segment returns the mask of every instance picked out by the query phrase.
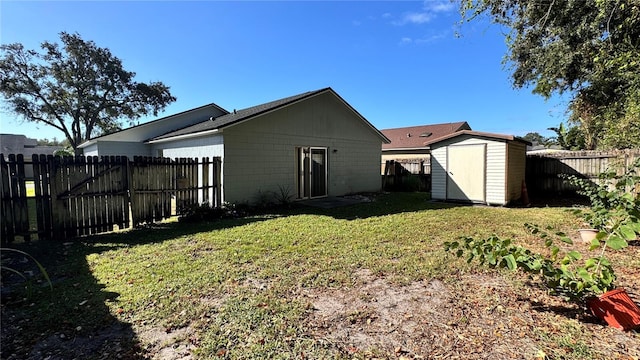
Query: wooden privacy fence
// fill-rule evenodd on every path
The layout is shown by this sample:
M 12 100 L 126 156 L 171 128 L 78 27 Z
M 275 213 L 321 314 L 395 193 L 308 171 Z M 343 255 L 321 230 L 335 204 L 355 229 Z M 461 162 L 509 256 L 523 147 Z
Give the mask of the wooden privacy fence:
M 168 218 L 173 215 L 173 206 L 179 214 L 188 207 L 205 203 L 215 207 L 221 206 L 221 163 L 220 158 L 188 159 L 171 160 L 166 158 L 134 157 L 133 162 L 124 156 L 99 157 L 55 157 L 35 154 L 32 159 L 35 199 L 27 199 L 25 172 L 26 163 L 21 155 L 9 155 L 8 161 L 1 155 L 1 212 L 2 225 L 0 234 L 4 243 L 12 242 L 18 235 L 28 241 L 33 233 L 37 233 L 39 239 L 63 239 L 111 231 L 114 227 L 125 228 Z M 29 201 L 34 201 L 35 210 L 29 212 Z M 29 224 L 37 222 L 37 231 L 32 231 Z
M 627 170 L 640 156 L 640 149 L 633 149 L 629 150 L 606 151 L 582 151 L 562 152 L 531 155 L 527 155 L 526 164 L 526 182 L 529 193 L 537 195 L 554 195 L 575 192 L 576 188 L 563 179 L 562 175 L 572 175 L 596 181 L 600 173 L 610 170 L 617 170 L 620 174 Z
M 4 155 L 0 155 L 0 194 L 1 198 L 0 205 L 1 216 L 0 233 L 0 239 L 2 243 L 6 243 L 9 238 L 13 239 L 13 234 L 26 234 L 27 240 L 30 226 L 28 214 L 28 204 L 27 199 L 23 156 L 11 154 L 6 162 Z
M 398 161 L 394 160 L 385 160 L 384 171 L 382 177 L 382 189 L 389 191 L 430 191 L 431 184 L 430 163 L 423 160 L 402 160 Z

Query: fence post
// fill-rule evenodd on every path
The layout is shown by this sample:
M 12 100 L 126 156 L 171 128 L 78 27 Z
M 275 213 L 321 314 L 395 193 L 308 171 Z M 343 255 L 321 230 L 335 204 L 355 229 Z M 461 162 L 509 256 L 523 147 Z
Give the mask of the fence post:
M 2 220 L 0 224 L 0 238 L 3 244 L 8 244 L 14 240 L 13 222 L 13 218 L 11 210 L 11 199 L 10 176 L 9 165 L 5 159 L 4 154 L 0 154 L 0 187 L 1 185 L 0 200 L 1 212 Z
M 26 192 L 26 183 L 24 166 L 25 166 L 23 154 L 14 155 L 10 153 L 9 158 L 9 167 L 11 174 L 11 185 L 12 207 L 14 226 L 14 235 L 22 235 L 25 241 L 30 241 L 28 210 Z
M 41 241 L 45 239 L 49 240 L 52 238 L 51 227 L 51 198 L 49 184 L 50 168 L 49 170 L 46 156 L 34 154 L 32 157 L 32 161 L 34 180 L 36 210 L 38 229 L 38 237 Z
M 214 171 L 214 178 L 216 193 L 216 207 L 221 207 L 223 202 L 222 195 L 222 188 L 223 184 L 222 173 L 222 157 L 216 157 Z

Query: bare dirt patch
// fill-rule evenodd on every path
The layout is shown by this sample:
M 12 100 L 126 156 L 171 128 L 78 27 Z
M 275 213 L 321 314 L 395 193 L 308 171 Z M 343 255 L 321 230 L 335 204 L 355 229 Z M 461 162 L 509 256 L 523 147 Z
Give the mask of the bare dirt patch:
M 549 350 L 539 343 L 539 334 L 561 332 L 560 320 L 582 316 L 582 310 L 554 300 L 539 289 L 527 287 L 525 293 L 519 294 L 499 276 L 478 275 L 461 277 L 455 285 L 450 286 L 438 280 L 415 282 L 405 286 L 395 285 L 382 278 L 377 278 L 367 269 L 355 274 L 355 285 L 349 288 L 332 290 L 314 290 L 304 294 L 313 309 L 310 319 L 310 324 L 314 337 L 334 344 L 344 353 L 357 358 L 390 358 L 423 359 L 451 358 L 458 359 L 543 359 Z M 600 328 L 595 332 L 607 339 L 608 348 L 602 350 L 613 358 L 637 358 L 640 354 L 640 344 L 635 343 L 634 335 L 617 333 L 611 338 L 611 329 L 594 324 L 589 325 Z M 552 323 L 552 328 L 540 329 L 537 325 Z M 566 351 L 570 352 L 575 350 L 568 346 Z
M 164 329 L 150 327 L 138 332 L 140 340 L 145 346 L 149 358 L 155 360 L 192 360 L 191 352 L 194 347 L 187 341 L 193 330 L 189 327 L 168 331 Z

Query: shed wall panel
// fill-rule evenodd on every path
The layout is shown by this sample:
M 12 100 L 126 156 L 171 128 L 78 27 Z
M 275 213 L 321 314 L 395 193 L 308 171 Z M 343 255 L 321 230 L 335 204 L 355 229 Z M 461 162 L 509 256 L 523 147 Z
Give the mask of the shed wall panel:
M 506 154 L 507 148 L 505 142 L 495 141 L 487 141 L 486 178 L 486 202 L 490 204 L 501 205 L 505 205 L 506 203 L 505 195 L 506 191 Z
M 508 145 L 507 172 L 507 202 L 511 202 L 516 201 L 521 198 L 522 192 L 522 182 L 525 178 L 526 166 L 526 145 L 518 142 L 510 142 Z
M 442 200 L 446 200 L 446 188 L 447 178 L 446 174 L 447 164 L 447 146 L 440 146 L 436 148 L 432 148 L 431 159 L 431 178 L 432 184 L 431 195 L 433 199 Z

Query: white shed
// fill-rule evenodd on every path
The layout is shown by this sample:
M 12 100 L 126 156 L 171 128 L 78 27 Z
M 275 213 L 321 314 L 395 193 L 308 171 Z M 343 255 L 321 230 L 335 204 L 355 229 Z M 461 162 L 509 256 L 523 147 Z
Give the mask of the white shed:
M 527 140 L 509 135 L 489 133 L 468 130 L 464 130 L 443 137 L 431 143 L 431 153 L 432 199 L 437 200 L 469 202 L 503 206 L 518 201 L 522 195 L 522 186 L 525 178 L 526 146 L 531 145 Z

